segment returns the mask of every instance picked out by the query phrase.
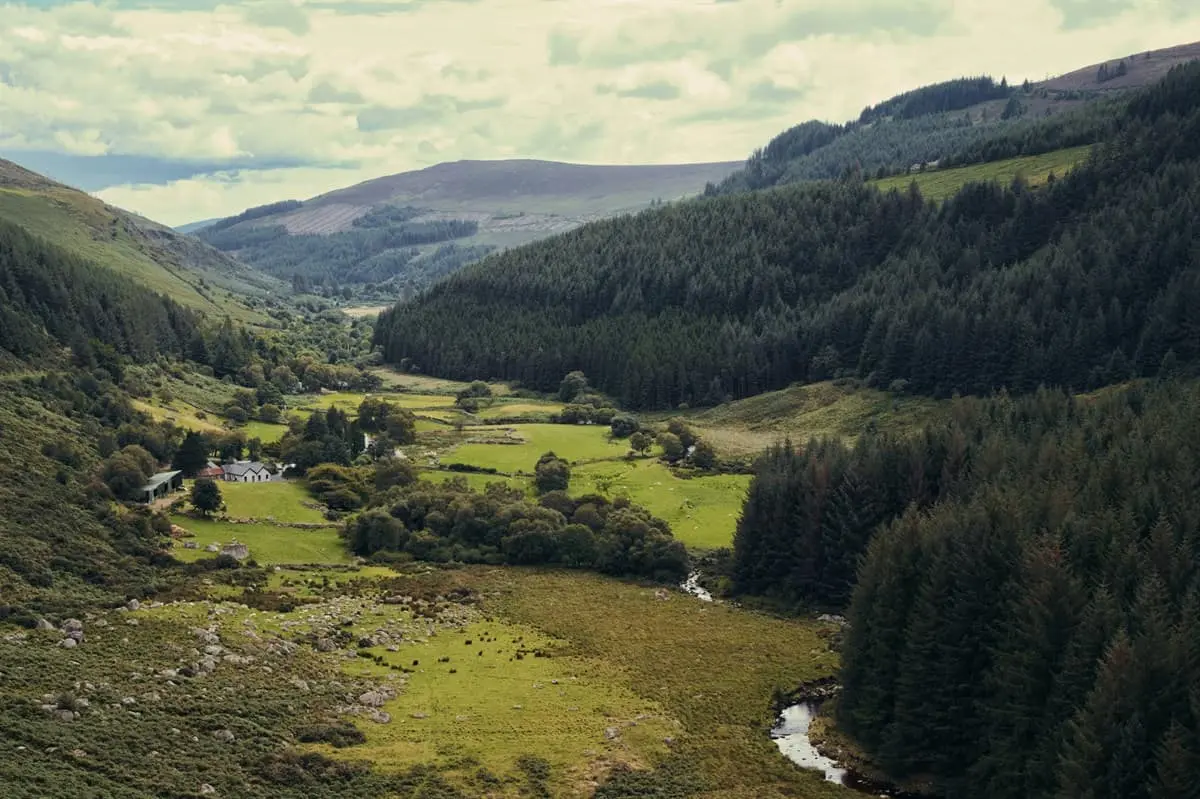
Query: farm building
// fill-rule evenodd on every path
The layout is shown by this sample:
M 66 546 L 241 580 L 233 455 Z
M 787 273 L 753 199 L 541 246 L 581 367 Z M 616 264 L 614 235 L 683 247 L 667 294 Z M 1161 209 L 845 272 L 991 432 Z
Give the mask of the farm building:
M 271 474 L 263 463 L 255 461 L 239 461 L 223 465 L 223 480 L 230 482 L 241 482 L 245 483 L 260 482 L 269 482 L 272 478 Z
M 179 471 L 167 471 L 157 473 L 149 479 L 148 483 L 141 488 L 142 495 L 141 501 L 148 503 L 168 495 L 173 492 L 183 488 L 183 473 Z
M 199 478 L 205 478 L 217 480 L 223 479 L 224 471 L 223 467 L 210 461 L 206 467 L 198 472 L 196 476 Z

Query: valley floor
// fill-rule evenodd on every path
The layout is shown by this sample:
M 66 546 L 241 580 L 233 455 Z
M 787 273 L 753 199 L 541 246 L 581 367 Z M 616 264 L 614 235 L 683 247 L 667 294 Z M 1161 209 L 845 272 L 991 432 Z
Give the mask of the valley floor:
M 63 632 L 3 630 L 0 641 L 5 677 L 0 686 L 5 757 L 0 760 L 0 783 L 18 787 L 9 797 L 197 795 L 207 783 L 221 796 L 520 796 L 587 796 L 609 779 L 606 796 L 641 796 L 649 787 L 689 786 L 688 795 L 716 797 L 837 796 L 845 791 L 787 762 L 769 739 L 772 691 L 831 674 L 837 662 L 824 637 L 832 631 L 815 622 L 784 621 L 697 600 L 679 591 L 645 587 L 582 573 L 485 567 L 444 570 L 416 566 L 398 572 L 378 567 L 214 572 L 189 596 L 132 610 L 97 612 L 83 618 L 84 640 L 73 649 L 62 648 Z M 338 735 L 362 741 L 343 747 L 304 739 L 343 741 Z

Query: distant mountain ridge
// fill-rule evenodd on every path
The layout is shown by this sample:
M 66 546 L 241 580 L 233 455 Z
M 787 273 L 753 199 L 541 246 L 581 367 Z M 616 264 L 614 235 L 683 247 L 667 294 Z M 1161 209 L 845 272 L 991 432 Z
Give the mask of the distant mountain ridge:
M 708 183 L 720 180 L 740 167 L 740 162 L 670 165 L 587 165 L 525 159 L 485 161 L 463 160 L 377 178 L 299 202 L 287 201 L 250 209 L 240 215 L 209 223 L 195 230 L 196 236 L 258 268 L 283 279 L 296 279 L 297 288 L 322 285 L 328 290 L 352 285 L 355 291 L 376 290 L 387 300 L 420 289 L 437 277 L 492 250 L 524 244 L 601 219 L 701 193 Z M 324 237 L 297 241 L 297 237 Z

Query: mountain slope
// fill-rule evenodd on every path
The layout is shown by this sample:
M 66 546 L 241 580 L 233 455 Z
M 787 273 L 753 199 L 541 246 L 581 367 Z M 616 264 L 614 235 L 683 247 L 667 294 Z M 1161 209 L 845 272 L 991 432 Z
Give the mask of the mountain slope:
M 1200 57 L 1200 42 L 1094 64 L 1042 82 L 1013 86 L 986 77 L 957 79 L 912 90 L 865 109 L 859 118 L 840 126 L 811 120 L 785 131 L 750 156 L 745 167 L 707 190 L 708 194 L 724 194 L 817 179 L 833 179 L 857 171 L 880 179 L 951 161 L 958 165 L 1040 153 L 1094 143 L 1104 136 L 1106 124 L 1129 91 L 1154 84 L 1173 67 Z
M 409 293 L 493 249 L 518 245 L 569 230 L 584 223 L 700 192 L 707 183 L 723 178 L 738 167 L 736 163 L 636 166 L 594 166 L 530 160 L 460 161 L 375 179 L 300 202 L 290 201 L 256 209 L 196 230 L 196 236 L 279 278 L 299 278 L 296 288 L 303 290 L 307 284 L 352 285 L 361 293 L 363 284 L 384 284 L 376 294 L 387 299 Z
M 215 314 L 230 314 L 245 321 L 259 321 L 264 317 L 245 303 L 244 295 L 264 295 L 279 288 L 279 284 L 199 241 L 144 218 L 106 204 L 76 189 L 60 184 L 9 161 L 0 159 L 0 219 L 21 227 L 82 258 L 126 276 L 145 287 L 167 295 L 189 307 Z
M 1042 189 L 970 183 L 939 207 L 908 191 L 883 193 L 857 182 L 820 182 L 683 203 L 593 225 L 486 260 L 451 277 L 417 300 L 381 315 L 375 336 L 389 362 L 418 364 L 423 371 L 452 378 L 506 377 L 549 390 L 570 370 L 583 369 L 596 386 L 636 408 L 715 403 L 803 381 L 858 375 L 874 385 L 937 395 L 985 393 L 1003 385 L 1024 392 L 1044 382 L 1083 388 L 1196 363 L 1200 341 L 1184 310 L 1200 299 L 1200 252 L 1191 220 L 1200 198 L 1200 64 L 1175 71 L 1163 84 L 1138 94 L 1111 123 L 1114 130 L 1089 161 Z

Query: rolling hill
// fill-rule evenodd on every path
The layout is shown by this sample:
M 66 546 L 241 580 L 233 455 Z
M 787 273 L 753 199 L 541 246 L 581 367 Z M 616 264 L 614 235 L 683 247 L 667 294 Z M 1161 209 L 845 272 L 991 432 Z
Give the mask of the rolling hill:
M 72 254 L 123 275 L 145 287 L 168 296 L 186 306 L 217 315 L 228 314 L 245 322 L 262 321 L 262 313 L 251 307 L 252 297 L 263 297 L 280 288 L 279 282 L 250 268 L 195 239 L 137 215 L 106 204 L 88 194 L 51 180 L 7 160 L 0 159 L 0 219 L 14 224 Z
M 195 229 L 196 236 L 266 272 L 288 280 L 299 274 L 305 283 L 353 285 L 356 293 L 378 288 L 376 295 L 389 300 L 420 287 L 491 250 L 519 245 L 569 230 L 589 222 L 702 192 L 707 183 L 720 180 L 739 167 L 739 163 L 633 166 L 594 166 L 532 160 L 460 161 L 378 178 L 300 202 L 287 200 Z

